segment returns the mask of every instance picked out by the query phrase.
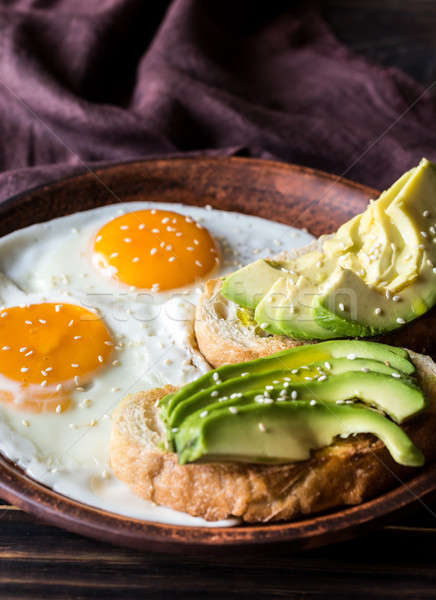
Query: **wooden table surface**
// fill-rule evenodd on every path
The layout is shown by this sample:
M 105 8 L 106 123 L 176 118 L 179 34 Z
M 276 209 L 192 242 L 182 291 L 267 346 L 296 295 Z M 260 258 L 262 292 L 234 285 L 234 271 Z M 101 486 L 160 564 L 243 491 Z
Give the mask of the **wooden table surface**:
M 240 598 L 343 599 L 414 599 L 436 598 L 436 520 L 421 505 L 414 516 L 398 518 L 390 525 L 356 540 L 293 555 L 285 550 L 258 551 L 249 555 L 240 551 L 233 555 L 186 554 L 178 556 L 143 553 L 111 546 L 83 538 L 46 525 L 11 506 L 0 503 L 0 598 L 40 599 L 124 598 L 212 600 Z M 436 79 L 436 2 L 432 0 L 365 0 L 327 0 L 322 3 L 324 15 L 340 39 L 355 50 L 383 64 L 398 66 L 426 85 Z

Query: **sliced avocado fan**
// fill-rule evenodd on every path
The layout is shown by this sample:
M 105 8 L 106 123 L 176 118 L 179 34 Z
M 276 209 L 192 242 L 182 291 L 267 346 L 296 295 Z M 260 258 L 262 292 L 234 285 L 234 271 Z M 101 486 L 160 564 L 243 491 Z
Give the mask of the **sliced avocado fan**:
M 415 369 L 405 350 L 371 342 L 355 340 L 345 341 L 338 340 L 296 348 L 250 362 L 220 367 L 161 400 L 161 416 L 166 426 L 169 446 L 177 452 L 180 463 L 199 461 L 229 460 L 246 462 L 275 463 L 291 462 L 308 458 L 312 450 L 331 444 L 338 435 L 347 436 L 353 433 L 371 433 L 382 440 L 396 461 L 408 466 L 421 466 L 424 457 L 394 420 L 399 424 L 426 409 L 427 401 L 414 375 Z
M 368 337 L 381 334 L 401 327 L 428 312 L 436 303 L 436 166 L 424 158 L 418 166 L 407 172 L 375 201 L 371 201 L 366 211 L 347 222 L 332 236 L 321 240 L 321 248 L 280 263 L 258 261 L 230 275 L 224 280 L 222 292 L 224 296 L 242 306 L 254 310 L 254 320 L 267 333 L 285 335 L 298 339 L 326 339 L 350 337 Z

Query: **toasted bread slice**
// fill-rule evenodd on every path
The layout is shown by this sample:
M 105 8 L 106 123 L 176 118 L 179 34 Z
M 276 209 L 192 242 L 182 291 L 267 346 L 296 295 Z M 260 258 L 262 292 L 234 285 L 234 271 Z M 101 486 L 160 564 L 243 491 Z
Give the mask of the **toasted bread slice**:
M 231 363 L 243 362 L 268 355 L 275 352 L 311 342 L 307 340 L 297 340 L 286 336 L 268 335 L 259 335 L 259 329 L 255 323 L 251 324 L 244 323 L 238 316 L 238 305 L 224 297 L 221 292 L 222 279 L 208 280 L 196 309 L 194 327 L 199 349 L 208 362 L 215 367 Z M 397 346 L 407 347 L 419 353 L 425 353 L 436 359 L 436 336 L 432 333 L 436 328 L 436 307 L 426 314 L 400 329 L 379 337 L 370 339 Z M 309 245 L 290 252 L 285 252 L 273 257 L 273 260 L 290 260 L 298 256 L 318 249 L 328 236 L 324 236 Z
M 129 485 L 135 494 L 149 501 L 213 521 L 235 517 L 247 522 L 263 522 L 293 519 L 301 515 L 323 511 L 337 506 L 357 504 L 380 493 L 414 474 L 417 470 L 395 464 L 382 442 L 370 435 L 361 435 L 337 441 L 330 446 L 315 452 L 309 460 L 297 463 L 272 466 L 268 465 L 237 463 L 210 463 L 179 465 L 176 454 L 164 450 L 164 427 L 159 417 L 157 401 L 176 388 L 169 386 L 162 388 L 127 396 L 114 412 L 111 442 L 111 464 L 116 476 Z M 416 366 L 420 381 L 430 402 L 430 409 L 403 427 L 423 452 L 428 462 L 436 458 L 436 445 L 434 438 L 436 423 L 436 366 L 430 358 L 410 352 L 411 358 Z

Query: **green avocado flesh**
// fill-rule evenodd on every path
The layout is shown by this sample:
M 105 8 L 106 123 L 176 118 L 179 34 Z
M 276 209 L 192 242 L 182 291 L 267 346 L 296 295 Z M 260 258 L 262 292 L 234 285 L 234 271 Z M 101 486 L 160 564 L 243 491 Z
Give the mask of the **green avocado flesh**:
M 423 461 L 422 455 L 397 424 L 416 415 L 426 408 L 427 402 L 416 380 L 414 366 L 405 350 L 372 342 L 356 340 L 337 340 L 290 349 L 261 359 L 235 365 L 226 365 L 208 373 L 160 401 L 160 414 L 166 426 L 169 447 L 176 451 L 180 462 L 227 460 L 250 462 L 291 462 L 308 458 L 312 450 L 331 444 L 338 435 L 346 436 L 355 433 L 372 433 L 383 441 L 395 459 L 405 465 L 419 466 Z
M 209 372 L 193 382 L 186 385 L 177 392 L 166 397 L 166 401 L 161 401 L 162 410 L 166 415 L 170 415 L 177 405 L 184 400 L 203 390 L 212 389 L 218 381 L 224 381 L 238 377 L 263 373 L 275 370 L 286 369 L 290 371 L 289 376 L 294 379 L 295 374 L 291 371 L 321 362 L 327 362 L 333 359 L 350 357 L 358 359 L 367 359 L 377 361 L 380 369 L 384 363 L 396 370 L 411 376 L 415 371 L 415 367 L 410 361 L 406 350 L 379 343 L 357 340 L 333 340 L 316 344 L 301 346 L 279 352 L 265 358 L 257 359 L 248 362 L 224 366 Z M 350 360 L 350 368 L 354 368 L 354 362 Z
M 227 409 L 218 409 L 201 419 L 192 417 L 190 422 L 176 434 L 176 444 L 180 464 L 197 461 L 232 461 L 256 463 L 281 463 L 301 461 L 310 458 L 310 451 L 330 445 L 337 436 L 346 436 L 358 433 L 371 433 L 383 441 L 392 456 L 398 463 L 409 466 L 421 466 L 425 458 L 400 427 L 373 410 L 361 407 L 341 406 L 334 404 L 318 404 L 312 407 L 309 403 L 297 401 L 278 403 L 267 406 L 251 404 L 241 407 L 235 415 Z
M 222 294 L 234 302 L 254 311 L 254 321 L 267 333 L 288 336 L 297 339 L 323 339 L 376 336 L 401 327 L 422 315 L 436 304 L 436 165 L 423 158 L 418 166 L 406 173 L 375 201 L 371 201 L 366 211 L 342 225 L 333 236 L 320 240 L 320 248 L 299 256 L 292 260 L 277 263 L 260 260 L 233 273 L 224 280 Z

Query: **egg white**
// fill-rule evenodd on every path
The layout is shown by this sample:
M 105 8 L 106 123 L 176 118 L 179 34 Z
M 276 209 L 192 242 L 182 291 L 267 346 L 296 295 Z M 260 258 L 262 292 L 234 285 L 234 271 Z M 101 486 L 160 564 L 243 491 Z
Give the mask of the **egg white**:
M 84 391 L 73 391 L 73 407 L 60 414 L 30 414 L 0 403 L 0 451 L 21 466 L 32 477 L 75 499 L 113 512 L 154 521 L 194 525 L 228 525 L 230 522 L 210 523 L 161 507 L 156 507 L 134 496 L 126 486 L 113 477 L 109 464 L 109 442 L 112 410 L 126 394 L 161 386 L 170 383 L 178 386 L 191 381 L 210 368 L 196 349 L 193 331 L 193 313 L 201 293 L 201 282 L 183 289 L 164 293 L 152 293 L 129 288 L 104 275 L 93 266 L 90 248 L 95 234 L 106 222 L 126 212 L 154 208 L 173 211 L 190 216 L 207 228 L 221 246 L 222 262 L 215 275 L 221 275 L 258 258 L 307 244 L 313 239 L 309 234 L 281 224 L 242 214 L 176 204 L 134 202 L 107 206 L 71 215 L 16 231 L 0 239 L 0 302 L 3 307 L 47 301 L 75 303 L 96 310 L 109 328 L 116 343 L 115 353 L 111 360 L 116 362 L 98 372 Z

